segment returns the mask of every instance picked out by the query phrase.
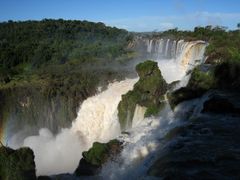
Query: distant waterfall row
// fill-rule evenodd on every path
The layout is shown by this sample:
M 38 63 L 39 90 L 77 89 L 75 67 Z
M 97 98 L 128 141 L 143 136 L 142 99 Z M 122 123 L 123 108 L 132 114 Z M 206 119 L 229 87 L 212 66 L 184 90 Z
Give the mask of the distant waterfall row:
M 204 61 L 204 54 L 207 43 L 203 41 L 192 41 L 188 42 L 183 40 L 161 39 L 155 38 L 151 39 L 145 38 L 141 38 L 137 40 L 137 46 L 142 48 L 141 49 L 146 53 L 147 58 L 156 60 L 169 59 L 173 60 L 178 64 L 183 66 L 185 70 L 190 69 L 191 69 L 191 66 L 194 66 L 199 63 L 203 63 Z
M 187 42 L 183 40 L 179 40 L 163 39 L 145 39 L 142 41 L 144 41 L 146 46 L 147 52 L 151 55 L 153 59 L 159 59 L 164 58 L 171 59 L 175 59 L 181 55 L 186 48 L 190 45 L 194 43 L 194 44 L 198 43 L 196 44 L 202 43 L 200 44 L 205 44 L 205 42 L 203 41 L 197 41 Z
M 151 54 L 152 55 L 157 59 L 162 58 L 160 57 L 171 58 L 176 58 L 181 52 L 183 48 L 186 43 L 182 40 L 181 40 L 177 42 L 176 40 L 164 39 L 146 39 L 145 41 L 147 48 L 147 52 Z

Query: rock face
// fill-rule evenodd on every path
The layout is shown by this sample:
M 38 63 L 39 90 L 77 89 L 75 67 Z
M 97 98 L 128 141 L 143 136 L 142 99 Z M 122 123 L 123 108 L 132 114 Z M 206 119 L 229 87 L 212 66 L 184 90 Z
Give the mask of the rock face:
M 15 150 L 5 147 L 1 146 L 3 147 L 0 147 L 0 179 L 5 180 L 32 180 L 36 179 L 35 168 L 34 155 L 33 151 L 29 148 L 21 148 L 17 150 Z
M 68 127 L 71 123 L 72 119 L 76 119 L 76 110 L 80 102 L 82 102 L 84 98 L 73 97 L 67 96 L 64 97 L 59 94 L 55 95 L 51 94 L 49 89 L 49 94 L 45 94 L 41 88 L 36 86 L 26 85 L 22 87 L 15 87 L 11 89 L 0 89 L 0 102 L 1 100 L 0 109 L 0 118 L 5 122 L 9 121 L 14 125 L 10 128 L 12 132 L 16 132 L 20 129 L 24 129 L 26 125 L 33 127 L 37 129 L 44 127 L 46 127 L 55 133 L 59 131 L 60 127 Z
M 153 62 L 153 61 L 148 60 L 142 63 L 141 63 L 136 66 L 136 70 L 140 78 L 138 82 L 134 85 L 134 89 L 126 94 L 122 95 L 122 99 L 118 106 L 118 115 L 122 131 L 126 130 L 127 128 L 131 127 L 132 123 L 132 119 L 134 115 L 134 111 L 136 107 L 137 104 L 141 106 L 147 107 L 146 114 L 145 112 L 145 117 L 147 116 L 154 115 L 158 113 L 162 104 L 161 103 L 160 101 L 164 94 L 166 93 L 167 89 L 167 84 L 165 80 L 164 80 L 158 67 L 157 62 Z
M 75 171 L 75 174 L 78 176 L 86 176 L 94 175 L 98 173 L 102 165 L 108 161 L 109 160 L 113 159 L 116 155 L 120 153 L 122 148 L 121 147 L 122 143 L 117 140 L 112 140 L 107 143 L 101 143 L 97 142 L 93 143 L 93 145 L 89 150 L 82 153 L 83 157 L 80 161 L 79 164 L 79 165 Z
M 205 71 L 205 70 L 202 66 L 198 66 L 193 70 L 192 74 L 187 86 L 185 87 L 183 87 L 173 92 L 168 94 L 168 97 L 171 107 L 174 109 L 176 105 L 183 101 L 188 100 L 199 97 L 209 90 L 215 88 L 216 86 L 215 80 L 214 78 L 212 69 Z

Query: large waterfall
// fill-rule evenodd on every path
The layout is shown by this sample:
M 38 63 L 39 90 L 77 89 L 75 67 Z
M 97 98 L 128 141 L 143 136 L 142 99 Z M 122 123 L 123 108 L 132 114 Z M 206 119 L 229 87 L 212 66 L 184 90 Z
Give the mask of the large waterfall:
M 136 168 L 137 172 L 140 169 L 135 166 L 141 165 L 138 162 L 143 160 L 145 156 L 154 151 L 158 145 L 156 140 L 169 128 L 175 125 L 176 121 L 173 117 L 173 113 L 170 109 L 168 103 L 162 112 L 161 117 L 144 119 L 145 108 L 140 106 L 136 107 L 133 119 L 133 127 L 130 131 L 130 136 L 121 135 L 117 114 L 117 106 L 121 99 L 121 95 L 132 89 L 134 84 L 137 82 L 137 78 L 134 79 L 127 79 L 123 81 L 110 84 L 106 90 L 84 101 L 79 110 L 76 120 L 72 123 L 72 127 L 68 129 L 63 129 L 60 133 L 55 136 L 47 129 L 41 129 L 38 136 L 33 136 L 27 137 L 21 145 L 31 147 L 35 154 L 35 160 L 38 175 L 48 175 L 68 172 L 72 173 L 76 168 L 82 155 L 82 152 L 89 149 L 94 141 L 105 142 L 118 137 L 125 142 L 128 142 L 119 158 L 122 159 L 123 163 L 112 163 L 108 164 L 103 168 L 102 175 L 105 176 L 110 175 L 109 177 L 115 179 L 117 175 L 122 175 L 122 180 L 126 175 L 132 177 L 125 173 L 126 169 Z M 157 61 L 164 77 L 168 83 L 178 80 L 182 80 L 188 70 L 191 70 L 194 66 L 205 61 L 203 57 L 206 45 L 206 43 L 202 41 L 186 42 L 182 40 L 160 39 L 146 39 L 143 41 L 146 48 L 146 52 L 150 58 Z M 117 169 L 108 168 L 110 166 Z M 132 178 L 137 177 L 133 175 Z M 133 173 L 140 174 L 138 172 Z
M 145 38 L 138 40 L 138 45 L 142 46 L 146 51 L 146 57 L 154 60 L 158 62 L 159 66 L 164 77 L 167 82 L 170 83 L 177 80 L 183 80 L 180 85 L 182 86 L 186 85 L 187 81 L 188 81 L 189 77 L 185 77 L 186 74 L 197 65 L 203 63 L 205 59 L 204 54 L 207 43 L 203 41 L 194 41 L 188 42 L 183 40 L 161 39 L 158 38 L 154 39 L 146 39 Z
M 174 117 L 174 113 L 172 112 L 168 103 L 167 103 L 165 107 L 161 112 L 161 116 L 157 117 L 145 118 L 136 125 L 131 129 L 129 131 L 129 135 L 124 136 L 123 134 L 119 139 L 125 142 L 123 150 L 119 157 L 116 158 L 116 161 L 112 162 L 108 162 L 103 168 L 101 174 L 104 178 L 117 180 L 118 179 L 122 180 L 129 179 L 140 179 L 144 177 L 148 168 L 154 159 L 155 154 L 154 153 L 157 149 L 160 144 L 158 142 L 168 130 L 178 124 L 178 120 Z
M 63 129 L 60 133 L 55 136 L 46 128 L 40 130 L 38 136 L 30 136 L 25 139 L 22 145 L 31 147 L 34 152 L 37 171 L 37 175 L 49 175 L 69 172 L 72 173 L 76 168 L 82 156 L 82 152 L 87 150 L 91 147 L 93 142 L 97 141 L 102 142 L 106 142 L 120 135 L 120 127 L 117 116 L 117 106 L 121 99 L 121 95 L 132 89 L 138 78 L 134 79 L 127 79 L 123 81 L 109 84 L 107 90 L 104 91 L 84 101 L 79 110 L 76 120 L 72 123 L 72 127 L 69 129 Z
M 157 158 L 157 150 L 161 148 L 161 140 L 168 131 L 172 128 L 179 125 L 181 123 L 180 119 L 184 118 L 187 113 L 193 106 L 193 105 L 200 109 L 195 101 L 193 103 L 185 104 L 184 108 L 177 106 L 175 112 L 172 111 L 166 97 L 165 98 L 165 106 L 158 117 L 144 118 L 143 115 L 145 111 L 144 107 L 138 106 L 136 107 L 133 119 L 133 127 L 129 130 L 129 134 L 119 137 L 119 139 L 126 143 L 120 156 L 116 158 L 116 161 L 107 163 L 102 169 L 101 176 L 108 179 L 119 179 L 123 180 L 128 179 L 145 179 L 147 171 L 151 165 Z M 157 61 L 163 75 L 163 76 L 169 84 L 174 81 L 180 81 L 178 86 L 185 86 L 189 78 L 187 72 L 199 64 L 204 62 L 204 53 L 207 45 L 205 42 L 201 41 L 186 42 L 182 40 L 177 41 L 168 39 L 145 40 L 148 57 Z
M 143 42 L 147 48 L 147 51 L 149 55 L 148 57 L 152 59 L 158 60 L 161 59 L 174 59 L 176 63 L 182 65 L 182 67 L 186 69 L 190 68 L 198 63 L 200 64 L 204 61 L 203 57 L 204 51 L 205 53 L 205 48 L 207 44 L 203 41 L 196 41 L 186 42 L 183 40 L 177 40 L 179 41 L 168 39 L 144 39 Z

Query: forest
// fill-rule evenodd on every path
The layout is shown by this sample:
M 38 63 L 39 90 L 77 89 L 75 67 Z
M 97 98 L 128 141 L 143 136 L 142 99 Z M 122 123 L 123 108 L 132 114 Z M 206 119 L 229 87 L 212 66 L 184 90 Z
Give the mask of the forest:
M 127 56 L 128 53 L 125 48 L 130 37 L 126 30 L 108 27 L 101 23 L 94 23 L 86 21 L 65 21 L 61 19 L 57 20 L 45 19 L 41 21 L 31 21 L 17 22 L 11 21 L 0 23 L 0 68 L 1 70 L 0 81 L 2 85 L 11 81 L 16 77 L 21 79 L 25 74 L 29 75 L 36 74 L 38 71 L 47 73 L 46 68 L 51 66 L 51 69 L 60 69 L 65 66 L 83 66 L 92 62 L 111 61 L 116 58 L 119 57 Z
M 95 23 L 86 21 L 45 19 L 40 21 L 10 21 L 0 23 L 0 98 L 1 102 L 0 109 L 0 126 L 13 114 L 20 116 L 19 124 L 24 123 L 28 119 L 28 123 L 41 122 L 41 117 L 44 122 L 49 120 L 48 112 L 50 111 L 53 115 L 53 119 L 57 119 L 62 126 L 69 125 L 72 120 L 76 117 L 76 113 L 80 103 L 89 96 L 95 94 L 99 85 L 103 86 L 108 84 L 108 81 L 118 78 L 123 78 L 121 74 L 125 72 L 117 71 L 111 68 L 113 63 L 121 64 L 135 56 L 134 52 L 126 48 L 128 43 L 132 37 L 126 30 L 106 26 L 102 23 Z M 19 101 L 26 101 L 30 98 L 30 107 L 31 111 L 27 112 L 19 103 Z M 56 127 L 50 129 L 56 132 Z M 48 105 L 50 110 L 45 110 Z M 38 101 L 38 107 L 35 106 Z

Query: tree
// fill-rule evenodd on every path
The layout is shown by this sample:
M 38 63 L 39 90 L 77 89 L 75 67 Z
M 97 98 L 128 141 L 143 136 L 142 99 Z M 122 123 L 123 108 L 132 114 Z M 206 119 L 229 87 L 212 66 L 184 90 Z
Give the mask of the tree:
M 238 29 L 240 29 L 240 23 L 238 23 L 237 26 Z

